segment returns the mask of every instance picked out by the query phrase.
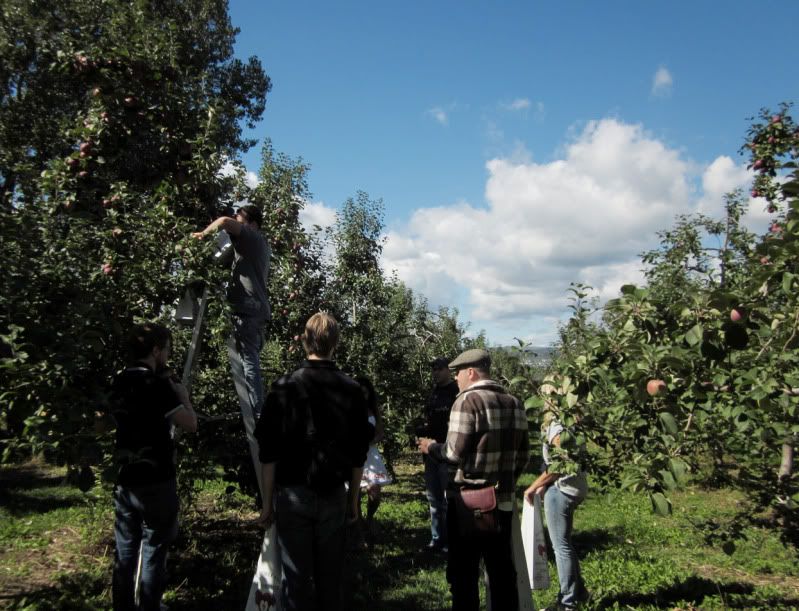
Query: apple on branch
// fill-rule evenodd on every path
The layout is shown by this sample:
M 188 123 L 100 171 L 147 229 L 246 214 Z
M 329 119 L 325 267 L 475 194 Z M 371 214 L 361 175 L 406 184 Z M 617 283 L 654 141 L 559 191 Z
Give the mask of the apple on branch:
M 652 379 L 648 381 L 646 389 L 649 395 L 653 397 L 657 395 L 662 391 L 666 391 L 666 385 L 664 381 L 660 379 Z

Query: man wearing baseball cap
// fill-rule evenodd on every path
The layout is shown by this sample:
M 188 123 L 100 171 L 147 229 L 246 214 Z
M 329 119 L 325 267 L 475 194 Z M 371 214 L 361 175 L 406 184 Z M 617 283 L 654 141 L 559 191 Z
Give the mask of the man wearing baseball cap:
M 425 404 L 425 424 L 417 430 L 417 437 L 429 437 L 442 444 L 446 439 L 451 408 L 459 390 L 457 384 L 452 378 L 448 366 L 448 359 L 440 357 L 430 362 L 433 386 Z M 449 478 L 448 466 L 446 462 L 437 461 L 429 456 L 423 456 L 424 464 L 424 475 L 427 498 L 430 507 L 431 525 L 431 539 L 424 551 L 439 551 L 446 552 L 448 544 L 446 490 Z
M 449 548 L 447 574 L 453 600 L 453 611 L 476 611 L 479 607 L 479 560 L 483 559 L 490 584 L 491 609 L 515 611 L 519 608 L 516 575 L 511 548 L 511 524 L 516 482 L 527 463 L 529 450 L 527 420 L 522 403 L 490 378 L 491 355 L 484 349 L 472 349 L 462 353 L 449 364 L 460 391 L 452 408 L 446 441 L 441 444 L 430 438 L 418 439 L 420 453 L 456 468 L 447 495 L 451 505 L 459 500 L 461 491 L 495 486 L 498 528 L 493 532 L 466 532 L 455 511 L 448 511 Z

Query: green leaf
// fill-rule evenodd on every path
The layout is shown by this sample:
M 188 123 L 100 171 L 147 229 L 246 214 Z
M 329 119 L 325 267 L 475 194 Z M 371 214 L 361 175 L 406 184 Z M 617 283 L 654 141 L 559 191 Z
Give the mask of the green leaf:
M 671 490 L 675 490 L 678 486 L 676 480 L 670 471 L 665 470 L 661 470 L 659 473 L 661 477 L 661 480 L 665 487 Z
M 667 516 L 671 514 L 672 508 L 671 503 L 661 492 L 650 494 L 650 500 L 652 504 L 653 511 L 662 516 Z
M 509 386 L 514 386 L 514 385 L 525 381 L 527 379 L 522 376 L 517 376 L 515 377 L 508 382 Z
M 673 435 L 677 435 L 679 431 L 679 428 L 675 418 L 671 413 L 667 412 L 662 412 L 658 415 L 663 425 L 665 430 L 669 433 Z
M 529 397 L 525 400 L 524 405 L 525 409 L 537 409 L 543 407 L 544 403 L 543 398 L 535 395 Z
M 686 342 L 692 347 L 697 345 L 701 343 L 702 341 L 704 331 L 702 325 L 697 324 L 687 332 L 685 336 Z
M 685 462 L 680 459 L 673 458 L 669 460 L 669 468 L 675 479 L 680 484 L 684 484 L 688 478 L 688 468 Z
M 782 280 L 782 289 L 785 294 L 789 296 L 793 295 L 792 286 L 793 280 L 795 275 L 789 272 L 784 272 Z

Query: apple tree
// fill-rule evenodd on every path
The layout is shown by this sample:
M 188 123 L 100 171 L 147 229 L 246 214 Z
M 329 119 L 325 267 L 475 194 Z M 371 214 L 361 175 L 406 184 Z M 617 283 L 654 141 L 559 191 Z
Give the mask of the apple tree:
M 553 367 L 554 392 L 546 398 L 573 431 L 563 446 L 579 457 L 602 485 L 627 487 L 649 493 L 655 511 L 670 512 L 669 492 L 692 479 L 726 485 L 745 492 L 747 502 L 741 514 L 725 528 L 710 523 L 705 533 L 731 550 L 743 524 L 767 510 L 786 541 L 797 544 L 797 486 L 791 467 L 796 438 L 799 371 L 795 347 L 799 330 L 799 306 L 796 301 L 795 268 L 799 206 L 796 163 L 799 136 L 786 106 L 776 115 L 764 110 L 750 128 L 746 149 L 752 156 L 751 167 L 758 173 L 752 195 L 763 198 L 774 219 L 767 234 L 758 239 L 739 225 L 743 206 L 739 193 L 727 197 L 726 218 L 719 222 L 705 217 L 679 219 L 674 229 L 661 233 L 661 248 L 643 255 L 648 281 L 647 287 L 624 286 L 619 297 L 603 306 L 599 323 L 586 324 L 586 313 L 579 309 L 562 331 L 561 352 Z
M 1 234 L 7 272 L 0 281 L 0 330 L 3 366 L 0 372 L 4 409 L 0 429 L 5 459 L 39 451 L 81 469 L 85 483 L 101 453 L 93 428 L 94 414 L 104 406 L 108 380 L 124 360 L 121 345 L 132 323 L 147 319 L 167 319 L 187 283 L 201 279 L 216 287 L 222 274 L 207 261 L 203 246 L 189 242 L 185 237 L 209 217 L 216 216 L 235 202 L 240 176 L 221 171 L 252 143 L 242 137 L 242 123 L 253 124 L 261 115 L 270 83 L 257 58 L 245 63 L 233 57 L 234 35 L 224 2 L 211 0 L 151 4 L 113 0 L 86 0 L 65 6 L 12 0 L 3 4 L 0 40 L 11 52 L 0 57 L 0 126 Z M 176 336 L 176 362 L 185 346 L 185 333 Z

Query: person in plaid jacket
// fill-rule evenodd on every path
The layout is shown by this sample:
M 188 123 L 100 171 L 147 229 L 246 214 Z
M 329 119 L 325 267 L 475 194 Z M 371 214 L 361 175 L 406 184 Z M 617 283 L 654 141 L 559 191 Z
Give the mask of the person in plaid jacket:
M 461 354 L 448 365 L 455 375 L 460 392 L 452 408 L 446 441 L 441 444 L 430 438 L 419 438 L 418 447 L 421 452 L 435 460 L 449 464 L 453 473 L 448 490 L 448 496 L 455 497 L 463 489 L 496 486 L 499 528 L 497 532 L 466 535 L 460 526 L 456 512 L 448 512 L 449 547 L 447 577 L 453 597 L 453 611 L 476 611 L 479 607 L 479 560 L 483 559 L 489 579 L 492 608 L 513 611 L 518 609 L 516 576 L 511 548 L 511 524 L 516 482 L 528 462 L 529 446 L 527 418 L 522 403 L 490 378 L 490 354 L 483 349 L 472 349 Z

